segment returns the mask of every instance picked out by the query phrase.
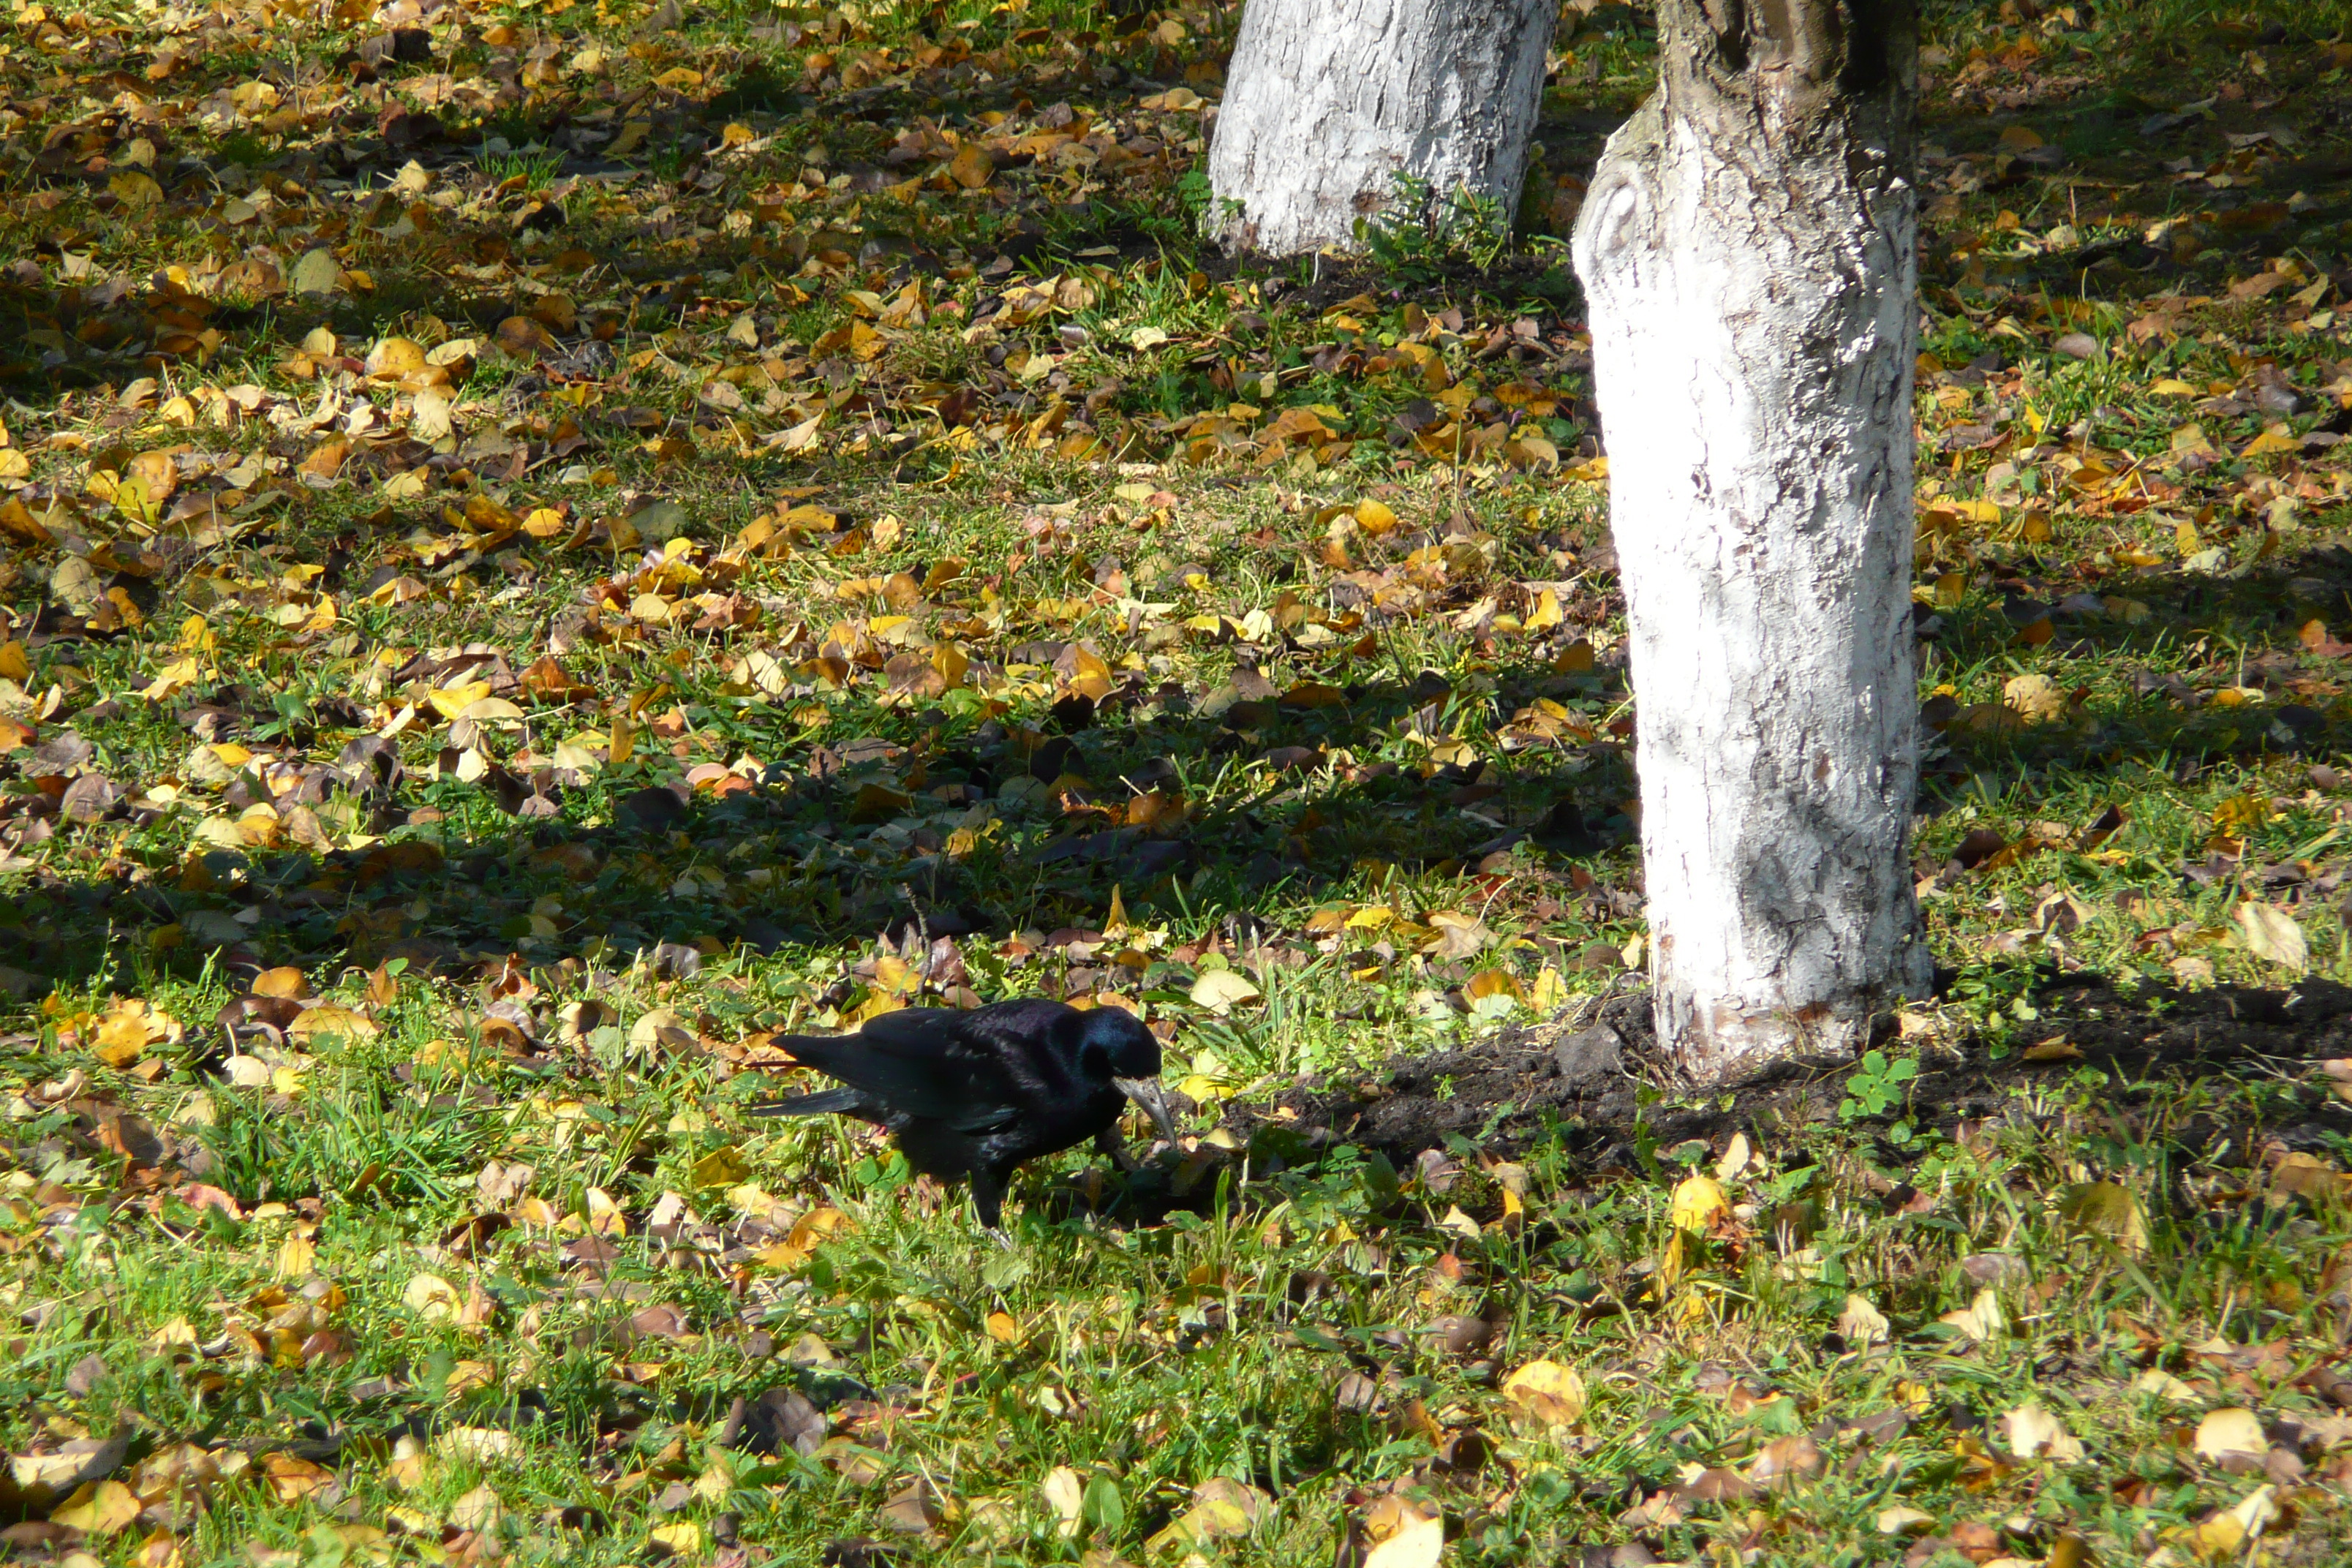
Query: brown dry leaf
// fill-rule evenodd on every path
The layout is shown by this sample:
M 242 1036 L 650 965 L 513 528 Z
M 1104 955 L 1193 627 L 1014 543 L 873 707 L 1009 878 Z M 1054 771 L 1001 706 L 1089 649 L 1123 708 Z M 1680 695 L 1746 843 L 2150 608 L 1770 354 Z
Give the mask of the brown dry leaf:
M 260 1465 L 267 1483 L 273 1496 L 280 1502 L 290 1503 L 324 1493 L 338 1486 L 333 1472 L 321 1465 L 289 1453 L 274 1453 L 263 1457 Z
M 306 998 L 311 994 L 307 978 L 299 967 L 281 966 L 263 971 L 254 977 L 250 987 L 253 994 L 267 997 L 299 1000 Z
M 949 175 L 956 184 L 968 190 L 977 190 L 988 184 L 994 174 L 994 164 L 987 152 L 977 144 L 968 142 L 957 151 L 948 166 Z
M 1782 1487 L 1820 1475 L 1827 1463 L 1814 1439 L 1809 1434 L 1800 1433 L 1775 1439 L 1759 1451 L 1748 1468 L 1748 1479 L 1761 1487 Z

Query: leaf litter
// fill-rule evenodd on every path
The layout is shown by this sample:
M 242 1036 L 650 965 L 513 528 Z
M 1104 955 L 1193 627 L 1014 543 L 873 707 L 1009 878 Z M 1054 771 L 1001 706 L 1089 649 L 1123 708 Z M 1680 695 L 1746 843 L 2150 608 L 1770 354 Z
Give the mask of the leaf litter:
M 692 17 L 678 6 L 394 5 L 300 17 L 263 7 L 13 8 L 0 78 L 15 172 L 0 355 L 0 975 L 9 1098 L 0 1297 L 16 1320 L 5 1488 L 12 1551 L 287 1563 L 503 1555 L 878 1563 L 931 1552 L 1366 1561 L 1817 1559 L 1828 1541 L 1911 1561 L 2327 1559 L 2351 1394 L 2331 1331 L 2346 1287 L 2341 878 L 2347 234 L 2326 83 L 2349 62 L 2308 16 L 2019 5 L 1937 24 L 1927 49 L 1918 605 L 1930 752 L 1916 871 L 1945 977 L 1879 1055 L 1694 1099 L 1658 1069 L 1628 974 L 1643 952 L 1627 687 L 1587 346 L 1558 252 L 1600 137 L 1645 89 L 1654 33 L 1626 6 L 1569 8 L 1517 249 L 1481 271 L 1460 238 L 1377 223 L 1369 259 L 1305 276 L 1203 254 L 1191 237 L 1234 8 L 807 7 Z M 779 1034 L 1039 990 L 1139 1011 L 1170 1039 L 1191 1135 L 1131 1180 L 1075 1163 L 1030 1191 L 1019 1253 L 975 1250 L 956 1203 L 854 1132 L 753 1127 L 739 1109 L 794 1072 Z

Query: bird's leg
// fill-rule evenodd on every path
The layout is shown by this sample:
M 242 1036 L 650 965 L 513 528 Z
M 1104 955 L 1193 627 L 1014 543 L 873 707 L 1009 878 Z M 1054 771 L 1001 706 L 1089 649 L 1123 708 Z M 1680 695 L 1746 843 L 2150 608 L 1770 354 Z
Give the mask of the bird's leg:
M 993 1171 L 982 1169 L 971 1171 L 970 1179 L 974 1206 L 982 1225 L 1003 1238 L 1002 1219 L 1004 1188 L 1003 1177 Z
M 1095 1145 L 1097 1152 L 1108 1157 L 1123 1173 L 1132 1176 L 1143 1168 L 1132 1154 L 1117 1128 L 1113 1126 L 1106 1129 L 1096 1137 Z

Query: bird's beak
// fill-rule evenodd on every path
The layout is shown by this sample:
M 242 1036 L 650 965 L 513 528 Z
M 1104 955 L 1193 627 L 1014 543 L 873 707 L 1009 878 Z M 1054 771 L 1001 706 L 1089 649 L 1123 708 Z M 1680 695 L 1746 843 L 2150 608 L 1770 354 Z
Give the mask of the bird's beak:
M 1121 1078 L 1113 1079 L 1115 1086 L 1147 1112 L 1163 1139 L 1172 1146 L 1180 1142 L 1178 1131 L 1160 1082 L 1156 1079 Z

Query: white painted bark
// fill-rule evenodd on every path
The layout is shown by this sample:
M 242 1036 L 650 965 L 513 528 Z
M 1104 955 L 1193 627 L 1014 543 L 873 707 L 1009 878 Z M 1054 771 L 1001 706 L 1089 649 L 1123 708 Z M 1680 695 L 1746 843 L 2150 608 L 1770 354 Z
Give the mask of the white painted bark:
M 1655 1014 L 1662 1043 L 1691 1079 L 1720 1082 L 1791 1053 L 1853 1056 L 1892 1001 L 1922 991 L 1931 974 L 1904 849 L 1918 769 L 1915 652 L 1910 630 L 1916 213 L 1909 170 L 1916 47 L 1908 0 L 1661 0 L 1664 80 L 1656 97 L 1609 142 L 1576 226 L 1573 257 L 1587 293 L 1618 560 L 1628 607 Z
M 1463 189 L 1498 201 L 1507 224 L 1515 211 L 1528 161 L 1559 0 L 1248 0 L 1207 161 L 1217 238 L 1244 249 L 1275 256 L 1356 246 L 1355 221 L 1383 208 L 1402 174 L 1426 182 L 1438 203 Z

